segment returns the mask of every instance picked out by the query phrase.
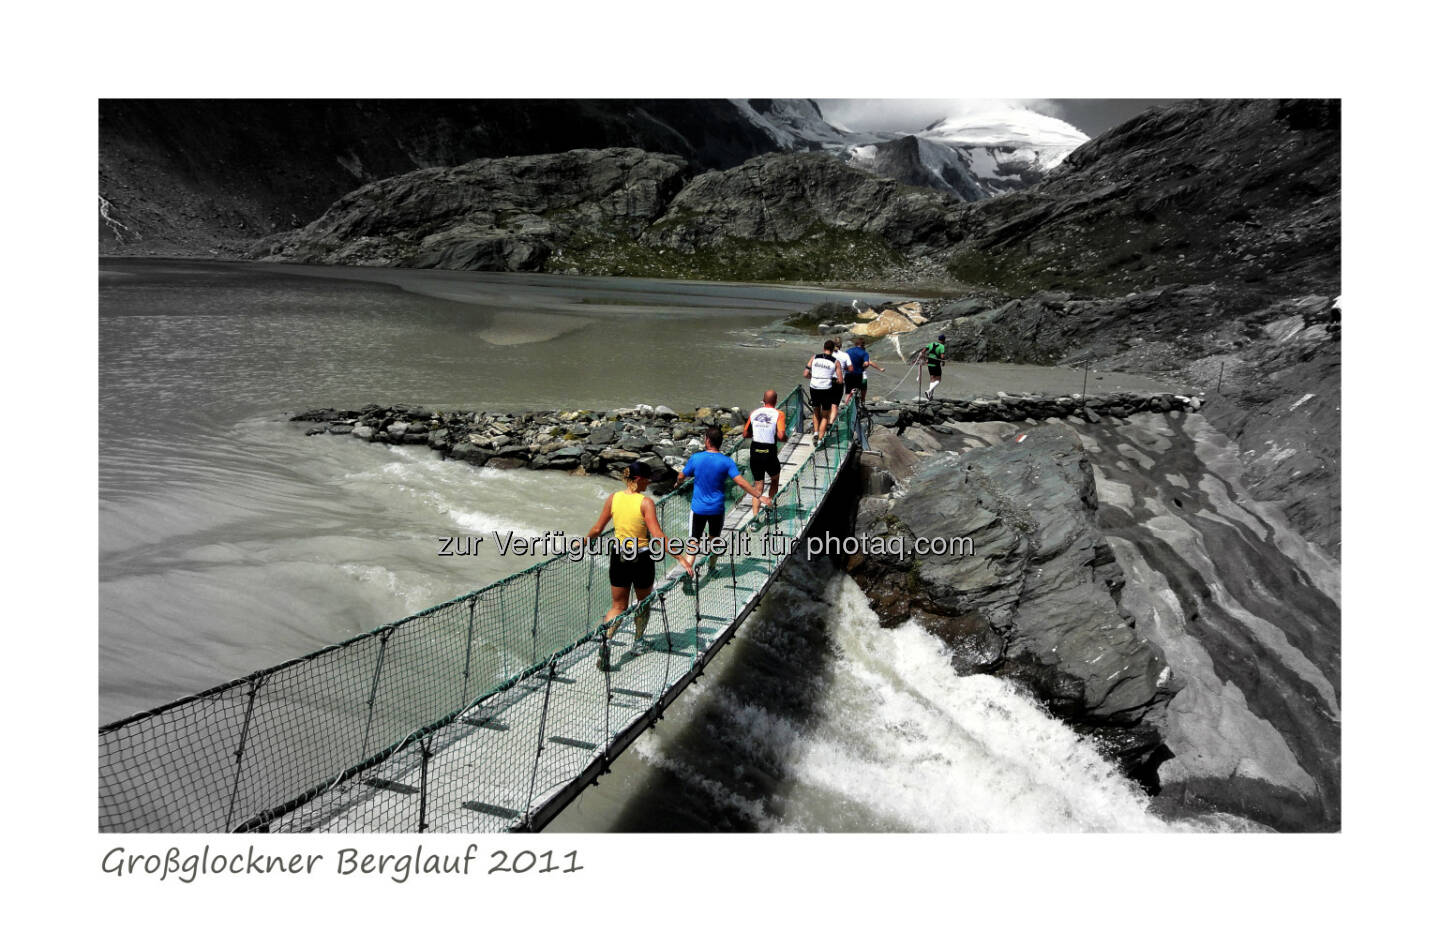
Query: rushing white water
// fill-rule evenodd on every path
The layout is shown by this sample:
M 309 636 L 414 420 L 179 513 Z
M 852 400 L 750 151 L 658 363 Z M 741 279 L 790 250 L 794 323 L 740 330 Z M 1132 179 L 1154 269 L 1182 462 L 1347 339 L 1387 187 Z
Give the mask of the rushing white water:
M 821 564 L 798 564 L 778 579 L 764 603 L 706 675 L 679 698 L 658 728 L 645 733 L 598 787 L 586 792 L 551 828 L 558 831 L 611 830 L 687 830 L 698 824 L 733 830 L 788 831 L 1105 831 L 1140 832 L 1208 828 L 1211 824 L 1168 822 L 1150 811 L 1148 798 L 1095 749 L 1008 682 L 986 675 L 958 676 L 950 665 L 949 651 L 939 639 L 912 623 L 883 629 L 854 580 Z

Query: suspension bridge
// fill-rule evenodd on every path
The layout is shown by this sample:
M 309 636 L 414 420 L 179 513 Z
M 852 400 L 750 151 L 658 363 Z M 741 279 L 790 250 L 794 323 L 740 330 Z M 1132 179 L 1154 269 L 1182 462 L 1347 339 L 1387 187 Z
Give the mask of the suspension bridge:
M 726 535 L 732 546 L 712 563 L 697 561 L 698 581 L 674 566 L 645 600 L 627 610 L 613 639 L 601 621 L 610 603 L 606 557 L 555 557 L 473 592 L 341 643 L 100 728 L 99 735 L 99 828 L 108 832 L 486 832 L 539 830 L 591 783 L 693 681 L 753 610 L 812 521 L 857 445 L 858 416 L 850 401 L 818 446 L 807 428 L 805 398 L 798 387 L 781 403 L 791 434 L 782 449 L 781 489 L 757 531 L 750 528 L 750 501 L 731 484 L 727 492 Z M 684 489 L 657 500 L 657 515 L 667 537 L 688 536 L 688 496 Z M 738 438 L 725 450 L 744 468 L 749 455 Z

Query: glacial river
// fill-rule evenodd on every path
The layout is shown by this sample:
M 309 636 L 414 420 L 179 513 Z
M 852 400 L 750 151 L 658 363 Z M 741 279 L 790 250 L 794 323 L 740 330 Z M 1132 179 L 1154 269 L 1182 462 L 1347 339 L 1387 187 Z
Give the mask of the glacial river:
M 163 260 L 100 261 L 99 719 L 108 722 L 365 631 L 476 588 L 530 562 L 487 551 L 461 558 L 436 556 L 438 537 L 508 529 L 529 533 L 588 528 L 613 481 L 546 472 L 478 470 L 420 447 L 389 447 L 330 436 L 307 437 L 287 416 L 304 408 L 402 402 L 447 409 L 606 408 L 645 402 L 684 408 L 704 403 L 751 406 L 763 388 L 795 385 L 816 338 L 761 332 L 778 318 L 822 301 L 879 300 L 889 296 L 798 287 Z M 556 829 L 803 830 L 1137 830 L 1166 827 L 1147 812 L 1144 798 L 1082 741 L 999 680 L 954 677 L 938 642 L 913 627 L 878 629 L 853 583 L 801 569 L 789 583 L 794 599 L 771 600 L 709 676 L 556 823 Z M 948 371 L 942 396 L 1029 390 L 1078 391 L 1080 372 L 1019 366 L 961 366 Z M 871 389 L 885 394 L 905 367 L 884 344 L 874 354 L 888 370 Z M 1107 389 L 1158 387 L 1138 377 L 1100 373 Z

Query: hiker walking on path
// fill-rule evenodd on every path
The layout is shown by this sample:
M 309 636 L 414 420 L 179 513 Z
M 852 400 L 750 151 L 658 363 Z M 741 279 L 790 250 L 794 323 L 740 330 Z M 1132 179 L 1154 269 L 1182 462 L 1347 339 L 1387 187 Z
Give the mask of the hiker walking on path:
M 935 390 L 940 383 L 942 370 L 946 360 L 946 335 L 942 333 L 935 342 L 928 344 L 922 351 L 931 380 L 925 394 L 926 400 L 933 400 Z

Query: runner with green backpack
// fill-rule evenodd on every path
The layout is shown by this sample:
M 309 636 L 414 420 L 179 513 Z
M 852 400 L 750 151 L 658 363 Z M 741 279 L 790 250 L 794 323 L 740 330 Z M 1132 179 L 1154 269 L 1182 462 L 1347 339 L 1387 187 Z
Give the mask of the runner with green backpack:
M 940 384 L 942 370 L 945 363 L 946 345 L 946 335 L 942 333 L 938 336 L 937 341 L 929 343 L 923 351 L 924 356 L 931 380 L 928 388 L 925 393 L 926 400 L 933 400 L 935 389 Z

